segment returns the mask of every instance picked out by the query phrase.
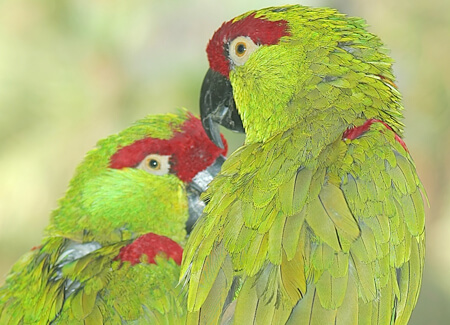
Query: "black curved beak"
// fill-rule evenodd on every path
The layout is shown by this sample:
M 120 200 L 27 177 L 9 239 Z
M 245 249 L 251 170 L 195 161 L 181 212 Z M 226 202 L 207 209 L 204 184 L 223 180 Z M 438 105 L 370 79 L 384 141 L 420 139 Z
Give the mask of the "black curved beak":
M 200 98 L 200 112 L 202 123 L 206 133 L 209 137 L 218 147 L 223 148 L 223 144 L 220 135 L 218 124 L 234 131 L 244 133 L 245 131 L 241 119 L 237 110 L 233 96 L 233 90 L 230 81 L 220 73 L 213 70 L 209 69 L 203 81 Z
M 225 160 L 225 156 L 219 156 L 212 165 L 211 165 L 204 170 L 198 173 L 187 186 L 188 199 L 189 213 L 189 217 L 186 223 L 186 230 L 188 234 L 191 232 L 193 226 L 197 220 L 202 214 L 203 210 L 205 206 L 205 202 L 200 199 L 201 194 L 207 189 L 209 184 L 216 175 L 220 172 L 222 165 Z

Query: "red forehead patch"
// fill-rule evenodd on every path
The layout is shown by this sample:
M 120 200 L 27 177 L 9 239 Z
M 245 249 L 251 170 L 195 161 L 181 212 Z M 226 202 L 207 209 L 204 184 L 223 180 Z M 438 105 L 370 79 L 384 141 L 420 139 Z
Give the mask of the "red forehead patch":
M 172 138 L 168 140 L 152 138 L 145 138 L 137 141 L 125 147 L 120 148 L 110 159 L 110 168 L 117 169 L 121 169 L 127 167 L 136 167 L 148 154 L 157 154 L 170 156 L 171 172 L 175 174 L 184 182 L 190 182 L 195 175 L 209 166 L 221 155 L 226 155 L 227 151 L 227 144 L 223 136 L 224 149 L 217 147 L 208 137 L 204 131 L 200 120 L 192 115 L 187 119 L 182 126 L 181 131 L 175 132 Z
M 245 18 L 235 22 L 232 20 L 224 23 L 214 34 L 207 47 L 207 52 L 210 68 L 218 72 L 227 77 L 229 74 L 229 60 L 225 52 L 227 47 L 224 46 L 238 36 L 246 36 L 251 38 L 255 44 L 262 45 L 270 45 L 277 44 L 281 37 L 291 35 L 287 30 L 287 20 L 270 21 L 263 18 L 255 18 L 255 12 Z

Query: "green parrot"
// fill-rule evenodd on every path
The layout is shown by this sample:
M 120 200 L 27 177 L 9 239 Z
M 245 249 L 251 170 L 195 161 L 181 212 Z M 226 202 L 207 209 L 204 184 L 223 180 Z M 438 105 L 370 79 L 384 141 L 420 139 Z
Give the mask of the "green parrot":
M 417 175 L 414 163 L 402 138 L 403 129 L 401 96 L 394 82 L 391 59 L 379 38 L 368 32 L 362 19 L 345 16 L 333 9 L 290 5 L 247 12 L 223 24 L 214 34 L 207 47 L 210 68 L 203 82 L 200 101 L 202 121 L 205 129 L 216 144 L 222 144 L 217 123 L 246 134 L 245 143 L 228 158 L 204 195 L 208 203 L 187 243 L 181 272 L 188 289 L 188 322 L 206 324 L 362 324 L 407 324 L 419 296 L 425 251 L 423 187 Z
M 99 141 L 96 148 L 88 152 L 84 160 L 78 167 L 65 196 L 51 216 L 51 220 L 42 243 L 20 259 L 13 267 L 0 291 L 0 324 L 175 324 L 183 321 L 186 316 L 185 298 L 178 283 L 182 255 L 187 233 L 205 205 L 199 197 L 223 163 L 227 148 L 220 149 L 208 139 L 198 118 L 183 110 L 176 114 L 148 116 L 121 132 Z

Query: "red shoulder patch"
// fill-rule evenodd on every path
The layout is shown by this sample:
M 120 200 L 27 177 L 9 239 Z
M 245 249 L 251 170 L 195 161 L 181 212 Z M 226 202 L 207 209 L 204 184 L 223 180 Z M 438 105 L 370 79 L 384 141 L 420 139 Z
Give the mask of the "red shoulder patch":
M 214 34 L 209 42 L 206 50 L 207 52 L 210 68 L 218 72 L 227 77 L 229 74 L 229 60 L 226 51 L 228 43 L 238 36 L 246 36 L 252 39 L 255 44 L 262 45 L 270 45 L 277 44 L 281 37 L 291 35 L 288 31 L 288 24 L 287 20 L 270 21 L 263 18 L 264 17 L 256 18 L 254 13 L 238 21 L 233 22 L 234 19 L 224 23 L 222 25 Z
M 31 251 L 38 250 L 42 248 L 42 245 L 38 245 L 40 246 L 33 246 L 31 249 Z
M 181 265 L 183 250 L 179 244 L 167 237 L 158 235 L 153 233 L 148 233 L 138 238 L 128 245 L 122 248 L 118 256 L 113 260 L 128 261 L 133 265 L 140 263 L 140 259 L 144 254 L 147 255 L 149 263 L 155 264 L 155 255 L 164 254 L 167 258 L 171 258 L 179 265 Z
M 348 139 L 353 140 L 359 137 L 369 130 L 371 125 L 374 123 L 381 123 L 388 129 L 392 131 L 394 131 L 392 129 L 387 123 L 377 119 L 369 119 L 362 125 L 357 127 L 353 127 L 346 130 L 343 134 L 342 139 Z M 397 142 L 401 144 L 404 149 L 408 152 L 409 152 L 405 143 L 397 134 L 395 134 L 395 138 Z

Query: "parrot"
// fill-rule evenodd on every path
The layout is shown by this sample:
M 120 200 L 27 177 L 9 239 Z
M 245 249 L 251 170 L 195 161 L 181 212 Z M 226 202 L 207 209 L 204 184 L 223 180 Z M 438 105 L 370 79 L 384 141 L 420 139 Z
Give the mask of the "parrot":
M 380 38 L 369 32 L 364 19 L 348 16 L 330 8 L 316 8 L 299 5 L 287 5 L 250 11 L 222 24 L 209 41 L 206 49 L 209 66 L 200 91 L 200 114 L 205 131 L 216 144 L 221 145 L 219 125 L 245 134 L 244 144 L 229 156 L 203 196 L 208 202 L 185 247 L 180 279 L 187 289 L 188 324 L 378 324 L 407 324 L 419 296 L 425 255 L 425 210 L 426 194 L 403 136 L 401 95 L 395 83 L 391 59 Z
M 181 294 L 182 289 L 178 284 L 181 260 L 186 237 L 206 204 L 199 198 L 223 163 L 228 148 L 218 147 L 207 137 L 199 118 L 182 108 L 177 114 L 149 115 L 125 130 L 99 141 L 94 149 L 88 152 L 78 167 L 66 193 L 52 213 L 45 237 L 39 245 L 23 256 L 12 268 L 0 290 L 0 324 L 170 324 L 183 323 L 186 313 L 185 295 Z

